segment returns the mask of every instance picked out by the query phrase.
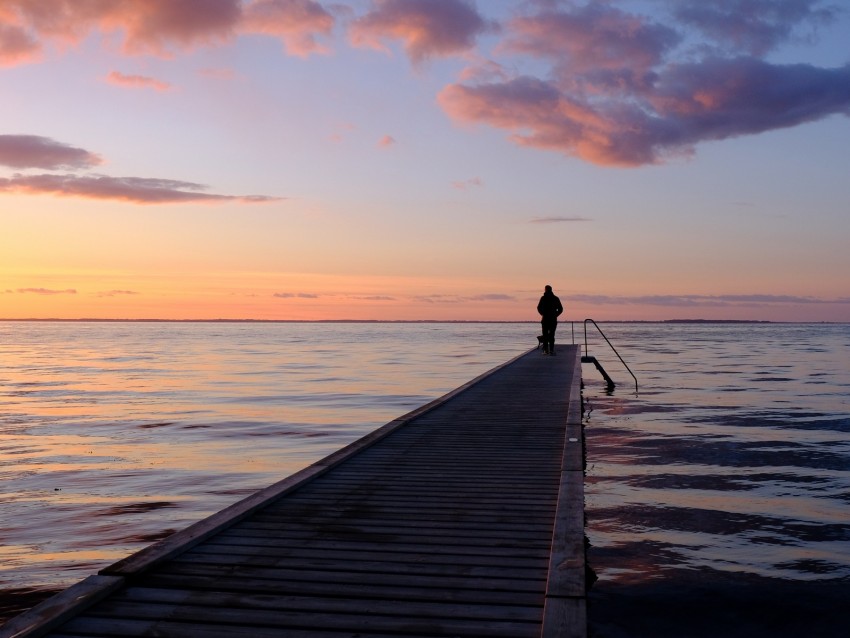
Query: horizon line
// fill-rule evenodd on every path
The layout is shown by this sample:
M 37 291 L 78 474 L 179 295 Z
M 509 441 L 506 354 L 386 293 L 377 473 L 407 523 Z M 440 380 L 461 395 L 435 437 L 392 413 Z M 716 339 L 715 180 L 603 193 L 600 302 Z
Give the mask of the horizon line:
M 229 319 L 225 318 L 209 319 L 130 318 L 47 318 L 29 317 L 27 318 L 0 318 L 0 322 L 108 323 L 441 323 L 494 324 L 518 324 L 522 323 L 537 324 L 540 320 L 501 320 L 429 319 Z M 702 323 L 767 324 L 846 324 L 850 322 L 844 321 L 786 321 L 751 319 L 618 319 L 602 320 L 601 323 Z M 564 320 L 558 323 L 583 323 L 586 319 Z

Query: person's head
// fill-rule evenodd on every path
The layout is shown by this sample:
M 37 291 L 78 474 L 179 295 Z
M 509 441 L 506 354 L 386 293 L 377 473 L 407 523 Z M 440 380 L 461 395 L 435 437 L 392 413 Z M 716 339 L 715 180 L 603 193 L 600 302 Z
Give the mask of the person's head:
M 550 285 L 546 285 L 545 288 L 545 293 L 552 293 L 552 286 Z

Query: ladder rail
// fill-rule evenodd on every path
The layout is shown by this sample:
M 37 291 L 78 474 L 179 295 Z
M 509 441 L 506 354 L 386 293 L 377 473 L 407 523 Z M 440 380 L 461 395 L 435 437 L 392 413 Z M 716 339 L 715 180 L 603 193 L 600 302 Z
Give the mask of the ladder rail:
M 589 357 L 587 337 L 587 328 L 588 322 L 592 323 L 596 328 L 599 333 L 605 340 L 632 377 L 635 383 L 635 392 L 638 393 L 638 380 L 628 365 L 622 358 L 617 350 L 601 329 L 595 320 L 588 318 L 584 320 L 585 357 Z M 609 383 L 609 385 L 613 385 L 613 383 L 610 379 L 606 379 Z

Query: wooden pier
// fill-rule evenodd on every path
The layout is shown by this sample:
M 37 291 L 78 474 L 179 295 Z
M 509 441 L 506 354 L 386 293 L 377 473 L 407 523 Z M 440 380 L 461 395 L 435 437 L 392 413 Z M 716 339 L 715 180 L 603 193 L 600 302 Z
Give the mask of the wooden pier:
M 586 636 L 582 434 L 580 402 L 581 363 L 577 346 L 560 346 L 556 358 L 533 350 L 491 371 L 435 401 L 396 420 L 325 459 L 105 569 L 12 620 L 0 629 L 1 638 L 139 636 L 192 638 L 495 637 L 582 637 Z

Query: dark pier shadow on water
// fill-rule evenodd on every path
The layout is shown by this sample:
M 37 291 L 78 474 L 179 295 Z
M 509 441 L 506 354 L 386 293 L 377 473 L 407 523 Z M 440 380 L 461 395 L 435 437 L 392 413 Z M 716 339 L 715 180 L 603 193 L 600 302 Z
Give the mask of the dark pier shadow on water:
M 696 570 L 672 569 L 654 578 L 632 583 L 608 583 L 598 580 L 588 595 L 589 634 L 590 638 L 824 638 L 845 638 L 850 632 L 846 611 L 850 590 L 850 580 L 792 581 L 762 577 L 749 574 L 720 572 L 715 570 Z
M 64 588 L 50 589 L 42 589 L 20 588 L 18 589 L 10 589 L 0 590 L 0 627 L 12 618 L 24 612 L 57 593 L 64 590 Z

